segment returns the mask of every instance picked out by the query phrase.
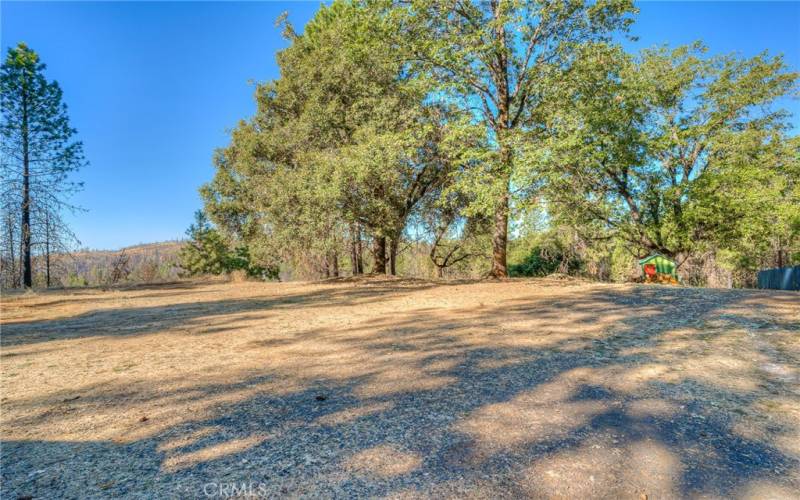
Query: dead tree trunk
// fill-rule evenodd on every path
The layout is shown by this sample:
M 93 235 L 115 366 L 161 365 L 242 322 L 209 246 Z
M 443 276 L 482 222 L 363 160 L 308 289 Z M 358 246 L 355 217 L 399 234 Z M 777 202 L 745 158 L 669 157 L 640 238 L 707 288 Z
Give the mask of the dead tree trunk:
M 48 289 L 51 285 L 51 266 L 50 255 L 51 233 L 51 225 L 50 216 L 49 212 L 45 212 L 45 256 L 46 278 L 46 286 Z

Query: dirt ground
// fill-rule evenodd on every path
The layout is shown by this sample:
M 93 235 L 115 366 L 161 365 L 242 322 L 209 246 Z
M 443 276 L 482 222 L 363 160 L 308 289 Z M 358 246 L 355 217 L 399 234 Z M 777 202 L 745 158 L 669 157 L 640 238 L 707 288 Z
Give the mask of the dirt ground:
M 121 290 L 80 290 L 3 296 L 2 310 L 2 498 L 57 497 L 217 498 L 259 496 L 322 497 L 412 497 L 797 498 L 800 490 L 800 293 L 695 289 L 653 285 L 607 285 L 553 279 L 439 283 L 384 279 L 314 283 L 186 283 Z

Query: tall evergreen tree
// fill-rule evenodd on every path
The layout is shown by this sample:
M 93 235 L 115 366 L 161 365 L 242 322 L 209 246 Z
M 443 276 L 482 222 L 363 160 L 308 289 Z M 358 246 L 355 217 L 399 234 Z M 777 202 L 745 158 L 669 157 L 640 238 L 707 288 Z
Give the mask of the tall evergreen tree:
M 22 286 L 29 287 L 33 285 L 32 254 L 33 216 L 36 212 L 51 214 L 71 205 L 66 201 L 69 195 L 82 187 L 81 183 L 71 182 L 68 175 L 86 164 L 83 154 L 82 143 L 74 140 L 76 130 L 70 126 L 66 105 L 62 100 L 62 91 L 56 81 L 48 81 L 44 74 L 45 67 L 37 54 L 22 42 L 10 49 L 0 71 L 0 106 L 2 113 L 0 132 L 2 139 L 2 174 L 4 207 L 18 206 L 20 211 L 20 256 L 22 267 Z

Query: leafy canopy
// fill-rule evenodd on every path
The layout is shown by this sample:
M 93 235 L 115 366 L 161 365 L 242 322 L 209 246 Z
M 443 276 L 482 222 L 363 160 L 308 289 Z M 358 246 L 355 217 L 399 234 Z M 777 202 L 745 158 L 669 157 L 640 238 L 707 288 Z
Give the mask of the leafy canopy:
M 646 50 L 638 58 L 625 53 L 618 47 L 591 44 L 582 49 L 581 62 L 573 68 L 558 97 L 553 99 L 545 148 L 530 147 L 525 154 L 527 172 L 532 181 L 543 174 L 547 181 L 546 196 L 558 215 L 589 234 L 622 238 L 639 257 L 654 250 L 672 256 L 702 250 L 703 245 L 739 238 L 759 224 L 764 215 L 773 212 L 775 203 L 792 205 L 792 185 L 796 184 L 796 152 L 786 138 L 786 113 L 773 107 L 774 100 L 794 90 L 798 75 L 787 71 L 781 58 L 761 55 L 748 59 L 726 56 L 704 58 L 702 46 Z

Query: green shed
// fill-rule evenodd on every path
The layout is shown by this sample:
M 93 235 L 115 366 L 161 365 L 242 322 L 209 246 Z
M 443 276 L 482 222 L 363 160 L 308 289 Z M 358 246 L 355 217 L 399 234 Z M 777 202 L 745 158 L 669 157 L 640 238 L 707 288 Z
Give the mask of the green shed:
M 642 265 L 642 270 L 645 275 L 647 275 L 646 266 L 651 265 L 655 266 L 656 273 L 665 274 L 673 276 L 677 278 L 676 267 L 677 269 L 676 263 L 672 260 L 660 254 L 654 254 L 638 261 L 641 267 Z

